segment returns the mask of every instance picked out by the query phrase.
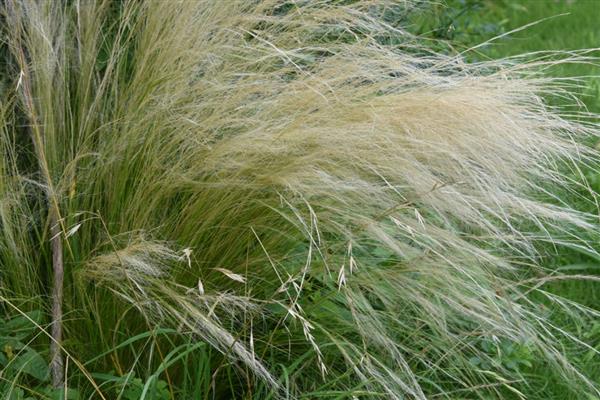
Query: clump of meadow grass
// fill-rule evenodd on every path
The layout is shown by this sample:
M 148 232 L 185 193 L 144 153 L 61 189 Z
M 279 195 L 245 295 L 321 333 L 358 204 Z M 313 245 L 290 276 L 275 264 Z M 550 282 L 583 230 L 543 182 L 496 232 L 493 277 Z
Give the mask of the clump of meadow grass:
M 232 1 L 42 2 L 8 0 L 3 9 L 3 52 L 7 68 L 2 77 L 0 195 L 0 289 L 4 299 L 35 298 L 22 307 L 48 307 L 52 284 L 52 230 L 59 230 L 64 254 L 64 350 L 82 361 L 114 349 L 120 340 L 155 327 L 172 327 L 188 340 L 204 341 L 214 348 L 213 383 L 227 369 L 236 371 L 230 391 L 250 396 L 264 383 L 273 396 L 316 396 L 321 387 L 349 398 L 444 398 L 518 395 L 523 376 L 494 358 L 503 342 L 522 347 L 540 365 L 571 381 L 572 391 L 598 393 L 593 381 L 580 373 L 565 356 L 558 341 L 566 338 L 586 347 L 578 338 L 550 323 L 524 293 L 539 282 L 535 248 L 537 241 L 580 245 L 573 229 L 591 229 L 589 216 L 542 200 L 550 185 L 567 185 L 564 170 L 596 156 L 577 141 L 596 132 L 592 126 L 565 119 L 544 104 L 541 95 L 565 95 L 564 82 L 541 77 L 534 70 L 560 61 L 542 57 L 530 65 L 511 61 L 465 64 L 460 57 L 433 54 L 407 33 L 384 22 L 386 11 L 409 9 L 403 1 Z M 143 365 L 144 355 L 122 346 L 86 369 L 126 371 Z M 177 391 L 179 369 L 168 373 L 171 389 Z M 280 380 L 282 364 L 295 371 Z M 156 343 L 157 348 L 172 349 L 175 343 Z

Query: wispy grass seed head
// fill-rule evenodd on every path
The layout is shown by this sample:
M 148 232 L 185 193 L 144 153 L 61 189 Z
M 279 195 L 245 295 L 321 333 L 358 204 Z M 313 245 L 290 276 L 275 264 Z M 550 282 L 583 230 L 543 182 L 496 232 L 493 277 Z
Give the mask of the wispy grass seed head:
M 481 388 L 498 397 L 502 386 L 513 391 L 509 370 L 498 364 L 491 374 L 468 363 L 471 357 L 490 358 L 476 343 L 489 336 L 534 346 L 536 354 L 568 377 L 579 373 L 564 359 L 555 341 L 562 333 L 538 317 L 513 283 L 525 264 L 534 268 L 536 240 L 561 243 L 573 226 L 591 228 L 589 216 L 540 199 L 548 186 L 568 184 L 564 168 L 596 157 L 578 141 L 596 132 L 592 126 L 566 119 L 544 104 L 543 95 L 564 93 L 558 82 L 529 72 L 545 65 L 502 62 L 466 64 L 461 57 L 435 54 L 420 45 L 418 39 L 384 22 L 382 14 L 391 7 L 409 7 L 403 2 L 376 1 L 336 2 L 144 1 L 116 5 L 110 2 L 12 2 L 10 27 L 3 31 L 3 40 L 12 52 L 18 43 L 25 48 L 37 118 L 26 122 L 43 127 L 43 146 L 64 219 L 85 211 L 98 214 L 69 237 L 67 281 L 83 290 L 68 290 L 66 304 L 71 311 L 84 308 L 81 292 L 97 291 L 96 303 L 111 295 L 135 306 L 150 325 L 169 324 L 215 347 L 282 391 L 274 376 L 278 363 L 308 353 L 289 395 L 314 391 L 324 374 L 347 390 L 363 380 L 363 393 L 397 399 L 444 396 L 449 387 L 475 392 Z M 24 131 L 4 118 L 2 140 L 4 153 L 23 151 L 5 145 Z M 2 223 L 0 241 L 11 243 L 10 229 L 28 229 L 20 222 Z M 4 161 L 0 183 L 24 173 Z M 19 248 L 36 251 L 45 224 Z M 13 67 L 5 95 L 13 97 L 20 70 Z M 67 329 L 76 342 L 79 328 L 74 324 Z M 98 330 L 111 329 L 110 321 L 102 321 Z M 28 202 L 35 211 L 46 202 Z

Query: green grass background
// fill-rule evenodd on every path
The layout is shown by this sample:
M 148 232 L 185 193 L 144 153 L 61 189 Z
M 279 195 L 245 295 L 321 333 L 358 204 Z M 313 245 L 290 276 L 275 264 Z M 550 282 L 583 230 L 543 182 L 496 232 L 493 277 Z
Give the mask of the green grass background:
M 444 44 L 438 46 L 448 52 L 466 52 L 469 61 L 501 58 L 540 51 L 594 49 L 600 48 L 600 0 L 449 0 L 432 6 L 426 6 L 428 11 L 417 16 L 412 22 L 411 27 L 414 32 L 434 40 L 441 40 Z M 600 113 L 600 63 L 596 62 L 588 64 L 561 64 L 545 72 L 555 77 L 575 77 L 579 79 L 578 87 L 571 90 L 581 100 L 585 108 L 593 113 Z M 558 248 L 544 252 L 542 263 L 549 268 L 559 270 L 564 273 L 600 276 L 600 260 L 572 249 Z M 553 294 L 576 301 L 596 310 L 600 309 L 600 283 L 574 279 L 547 284 L 546 289 Z M 572 399 L 564 389 L 562 382 L 548 378 L 542 368 L 525 377 L 530 393 L 525 389 L 527 398 L 544 399 Z M 572 320 L 569 316 L 553 310 L 548 317 L 555 319 L 557 324 L 569 326 L 596 349 L 600 349 L 600 322 L 596 320 Z M 587 374 L 600 383 L 600 357 L 590 352 L 571 355 Z M 581 191 L 581 197 L 560 193 L 561 199 L 578 209 L 595 214 L 599 213 L 592 194 Z M 595 168 L 586 168 L 583 173 L 595 192 L 600 192 L 600 172 Z M 600 245 L 596 234 L 592 233 L 589 239 L 598 250 Z M 491 41 L 473 51 L 467 50 L 487 41 Z M 562 105 L 560 100 L 548 99 L 551 104 Z M 596 50 L 588 54 L 598 57 L 600 52 Z M 590 145 L 598 146 L 597 142 Z
M 449 40 L 456 51 L 463 51 L 479 44 L 492 40 L 489 44 L 479 47 L 475 53 L 469 53 L 469 59 L 502 58 L 532 52 L 554 50 L 575 50 L 600 48 L 600 0 L 447 0 L 431 6 L 424 6 L 430 10 L 418 15 L 411 26 L 415 32 L 433 39 Z M 600 66 L 577 64 L 563 64 L 549 71 L 552 75 L 566 77 L 588 77 L 583 79 L 585 88 L 577 92 L 591 112 L 600 112 L 600 78 L 591 76 L 600 74 Z M 508 33 L 514 30 L 518 32 Z

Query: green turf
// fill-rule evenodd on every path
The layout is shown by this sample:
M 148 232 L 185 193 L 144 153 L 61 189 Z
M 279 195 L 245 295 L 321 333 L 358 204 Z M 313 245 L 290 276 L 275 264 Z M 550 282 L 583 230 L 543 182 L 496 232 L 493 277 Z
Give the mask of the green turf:
M 412 28 L 416 33 L 444 43 L 435 45 L 449 52 L 464 52 L 471 61 L 502 58 L 543 51 L 564 51 L 600 48 L 600 0 L 449 0 L 429 7 L 427 13 L 418 15 L 413 21 Z M 557 77 L 580 77 L 579 88 L 573 88 L 572 92 L 583 102 L 583 107 L 594 113 L 600 112 L 600 69 L 598 60 L 585 63 L 562 64 L 544 72 Z M 546 254 L 542 261 L 547 267 L 571 274 L 600 275 L 600 260 L 570 249 L 559 248 Z M 546 285 L 547 292 L 578 302 L 594 309 L 600 309 L 600 284 L 582 280 L 571 280 Z M 530 391 L 523 392 L 527 398 L 542 399 L 571 399 L 562 382 L 544 377 L 545 372 L 542 368 L 525 377 Z M 593 347 L 600 350 L 600 324 L 593 320 L 573 320 L 555 310 L 549 315 L 556 323 L 571 328 Z M 592 352 L 572 356 L 578 360 L 582 370 L 600 382 L 600 357 Z M 592 194 L 581 192 L 581 198 L 559 194 L 570 205 L 587 212 L 598 213 Z M 589 183 L 596 192 L 600 191 L 600 174 L 595 170 L 587 168 L 584 172 Z M 598 57 L 600 52 L 591 50 L 589 56 Z M 468 50 L 483 43 L 487 43 L 474 50 Z M 598 243 L 593 232 L 590 239 Z M 548 99 L 552 104 L 557 99 Z M 563 107 L 565 102 L 557 101 Z
M 471 60 L 491 58 L 500 58 L 533 52 L 555 50 L 561 51 L 600 48 L 600 1 L 596 0 L 447 0 L 427 8 L 431 11 L 419 15 L 414 22 L 413 29 L 418 33 L 436 39 L 449 40 L 456 51 L 462 51 L 489 41 L 489 43 L 468 53 Z M 583 89 L 578 93 L 590 111 L 596 112 L 600 111 L 600 69 L 599 65 L 581 64 L 563 64 L 548 72 L 555 76 L 567 77 L 583 77 Z M 600 55 L 596 50 L 592 55 Z

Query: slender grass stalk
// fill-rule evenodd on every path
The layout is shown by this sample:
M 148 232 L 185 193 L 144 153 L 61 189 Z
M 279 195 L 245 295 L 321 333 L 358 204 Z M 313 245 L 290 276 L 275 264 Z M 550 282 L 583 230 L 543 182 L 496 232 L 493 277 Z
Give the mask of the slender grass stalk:
M 56 388 L 61 388 L 64 383 L 64 363 L 60 347 L 62 343 L 62 323 L 63 313 L 62 309 L 64 276 L 63 253 L 61 221 L 61 214 L 44 148 L 44 136 L 42 128 L 39 124 L 32 95 L 29 69 L 19 36 L 22 28 L 19 24 L 20 19 L 17 15 L 16 8 L 13 0 L 9 0 L 7 4 L 8 16 L 14 18 L 17 35 L 15 42 L 15 51 L 18 65 L 20 69 L 20 75 L 18 85 L 21 89 L 24 107 L 26 111 L 30 125 L 31 137 L 42 178 L 42 184 L 46 187 L 50 230 L 51 239 L 53 280 L 51 297 L 52 305 L 52 340 L 50 344 L 52 385 Z

